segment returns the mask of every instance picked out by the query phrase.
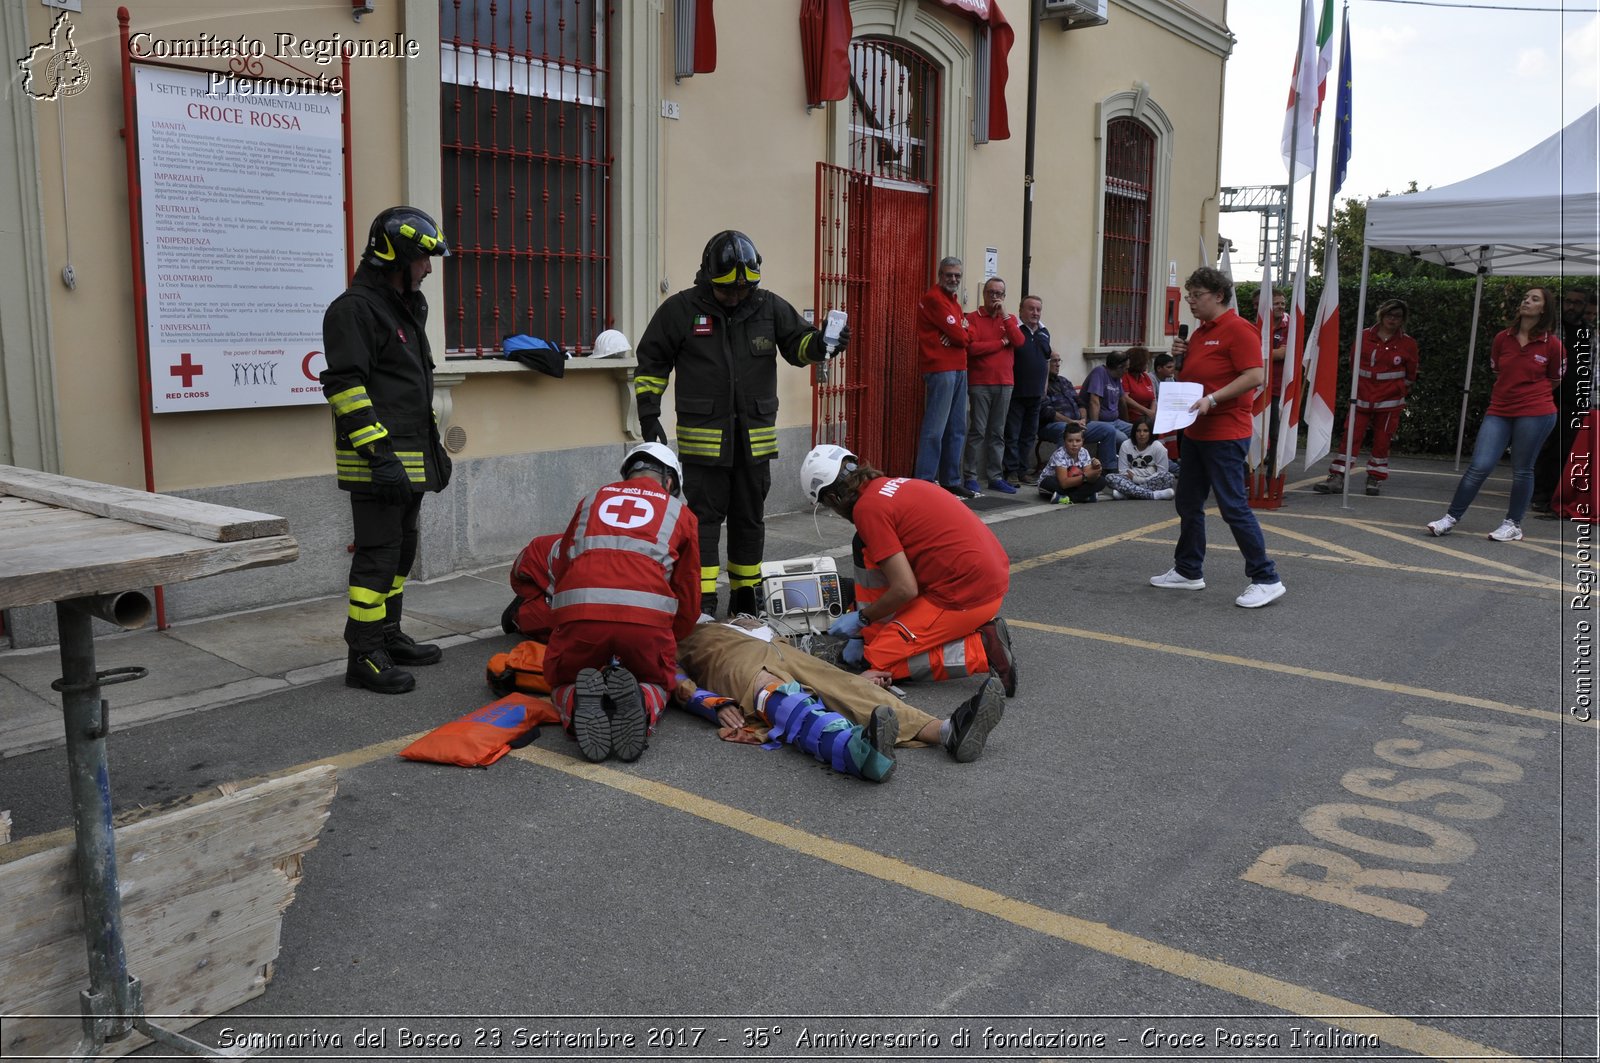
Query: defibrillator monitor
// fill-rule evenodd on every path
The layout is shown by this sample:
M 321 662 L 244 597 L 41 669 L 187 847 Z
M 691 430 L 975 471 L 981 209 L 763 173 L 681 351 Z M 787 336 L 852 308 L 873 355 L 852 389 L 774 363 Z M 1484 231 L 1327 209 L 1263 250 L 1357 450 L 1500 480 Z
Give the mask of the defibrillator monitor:
M 832 619 L 843 614 L 842 591 L 834 560 L 828 556 L 762 563 L 761 603 L 765 617 L 771 620 L 781 620 L 787 628 L 806 630 L 816 627 L 825 628 Z

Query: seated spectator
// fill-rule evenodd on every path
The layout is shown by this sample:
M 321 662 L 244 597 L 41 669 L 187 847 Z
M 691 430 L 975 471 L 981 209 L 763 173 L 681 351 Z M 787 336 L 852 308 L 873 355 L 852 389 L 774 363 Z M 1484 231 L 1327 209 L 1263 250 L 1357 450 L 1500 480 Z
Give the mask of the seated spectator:
M 959 763 L 977 760 L 991 731 L 1000 722 L 1005 706 L 1004 686 L 996 675 L 987 676 L 976 693 L 944 720 L 936 719 L 873 682 L 808 654 L 753 621 L 742 619 L 726 623 L 702 623 L 678 644 L 679 662 L 687 678 L 679 683 L 675 699 L 684 709 L 721 726 L 724 739 L 736 740 L 760 739 L 759 729 L 771 728 L 765 739 L 795 745 L 841 773 L 883 782 L 895 765 L 894 748 L 937 744 Z M 704 696 L 708 689 L 728 695 L 720 702 Z
M 1174 486 L 1176 481 L 1168 469 L 1169 461 L 1166 448 L 1152 437 L 1150 421 L 1140 420 L 1134 424 L 1132 437 L 1119 447 L 1118 472 L 1105 475 L 1105 479 L 1114 499 L 1169 500 L 1175 496 Z
M 1162 352 L 1155 355 L 1153 362 L 1154 384 L 1154 402 L 1159 402 L 1160 391 L 1163 383 L 1176 379 L 1176 360 L 1170 352 Z M 1179 473 L 1180 446 L 1182 433 L 1181 430 L 1157 437 L 1165 446 L 1169 459 L 1169 471 L 1176 477 Z
M 1099 457 L 1104 467 L 1115 465 L 1117 448 L 1122 440 L 1113 424 L 1102 421 L 1088 421 L 1080 407 L 1077 391 L 1070 380 L 1060 373 L 1060 356 L 1052 352 L 1048 362 L 1048 375 L 1045 395 L 1041 403 L 1040 412 L 1039 442 L 1057 448 L 1061 445 L 1066 427 L 1073 424 L 1082 429 L 1087 443 L 1097 448 Z
M 1150 352 L 1144 347 L 1134 347 L 1127 350 L 1128 365 L 1120 380 L 1122 387 L 1122 419 L 1132 425 L 1143 419 L 1154 422 L 1155 380 L 1147 370 L 1150 362 Z
M 1098 491 L 1102 485 L 1104 470 L 1099 458 L 1092 458 L 1084 445 L 1084 434 L 1080 429 L 1070 426 L 1066 429 L 1061 447 L 1056 450 L 1040 474 L 1038 482 L 1039 493 L 1053 504 L 1085 503 L 1098 501 Z
M 1129 435 L 1132 425 L 1122 418 L 1122 377 L 1128 362 L 1128 352 L 1112 351 L 1106 357 L 1106 362 L 1090 371 L 1080 392 L 1079 399 L 1090 423 L 1102 422 L 1110 424 L 1118 433 L 1117 446 Z

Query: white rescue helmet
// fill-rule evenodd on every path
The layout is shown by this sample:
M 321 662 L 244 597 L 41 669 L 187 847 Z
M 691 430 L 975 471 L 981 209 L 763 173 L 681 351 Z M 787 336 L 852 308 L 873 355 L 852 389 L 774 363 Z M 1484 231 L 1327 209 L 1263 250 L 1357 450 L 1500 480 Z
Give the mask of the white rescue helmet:
M 632 349 L 631 344 L 623 332 L 615 329 L 608 329 L 599 334 L 595 339 L 591 356 L 596 358 L 615 357 L 629 353 Z
M 803 460 L 800 469 L 800 480 L 802 489 L 809 501 L 818 505 L 820 492 L 835 483 L 840 476 L 845 461 L 857 461 L 856 455 L 847 449 L 833 444 L 822 444 L 812 449 Z
M 671 482 L 668 486 L 671 494 L 676 495 L 681 494 L 683 478 L 682 468 L 677 457 L 670 448 L 663 444 L 655 442 L 647 442 L 634 447 L 625 457 L 621 466 L 621 474 L 626 480 L 630 470 L 640 465 L 651 467 L 671 476 Z

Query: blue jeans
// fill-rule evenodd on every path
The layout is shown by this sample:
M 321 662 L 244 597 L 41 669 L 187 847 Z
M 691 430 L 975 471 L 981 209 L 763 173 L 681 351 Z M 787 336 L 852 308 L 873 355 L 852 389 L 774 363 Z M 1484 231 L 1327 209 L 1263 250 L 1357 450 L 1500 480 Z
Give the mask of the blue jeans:
M 1119 446 L 1129 436 L 1118 432 L 1113 422 L 1099 421 L 1085 424 L 1085 443 L 1096 450 L 1096 457 L 1101 461 L 1103 469 L 1110 470 L 1117 468 Z M 1064 435 L 1065 422 L 1051 422 L 1040 426 L 1039 438 L 1060 445 Z
M 1180 519 L 1180 533 L 1174 556 L 1174 569 L 1187 579 L 1202 579 L 1206 550 L 1205 505 L 1208 494 L 1214 493 L 1221 515 L 1232 531 L 1252 583 L 1275 583 L 1279 578 L 1272 560 L 1267 556 L 1263 533 L 1248 503 L 1246 485 L 1246 461 L 1249 439 L 1204 441 L 1185 436 L 1181 445 L 1183 475 L 1177 479 L 1175 507 Z
M 1480 426 L 1468 470 L 1463 474 L 1448 510 L 1449 515 L 1457 520 L 1461 519 L 1509 444 L 1513 476 L 1506 518 L 1520 524 L 1529 505 L 1534 487 L 1534 463 L 1544 442 L 1556 423 L 1557 413 L 1534 416 L 1506 417 L 1487 414 Z
M 968 398 L 967 376 L 965 369 L 923 374 L 925 385 L 925 413 L 920 431 L 914 474 L 916 478 L 937 482 L 948 486 L 960 484 L 962 455 L 966 434 Z

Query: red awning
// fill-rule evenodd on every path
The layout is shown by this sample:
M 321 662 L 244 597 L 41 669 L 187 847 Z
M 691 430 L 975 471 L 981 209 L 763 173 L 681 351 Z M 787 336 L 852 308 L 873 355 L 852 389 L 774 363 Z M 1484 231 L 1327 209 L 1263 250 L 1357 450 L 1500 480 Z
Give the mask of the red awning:
M 1009 126 L 1005 92 L 1008 76 L 1008 55 L 1015 39 L 1015 32 L 1005 18 L 996 0 L 936 0 L 943 6 L 978 21 L 987 23 L 990 31 L 989 94 L 989 140 L 1009 139 Z
M 714 73 L 717 57 L 717 42 L 712 0 L 697 0 L 695 7 L 695 17 L 693 59 L 693 73 Z
M 802 54 L 808 106 L 817 106 L 825 101 L 845 99 L 849 90 L 849 46 L 853 30 L 848 0 L 803 0 L 800 15 Z

